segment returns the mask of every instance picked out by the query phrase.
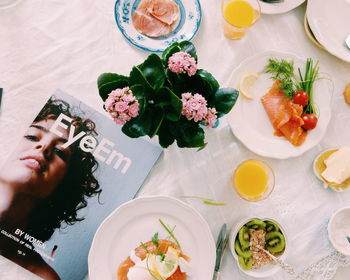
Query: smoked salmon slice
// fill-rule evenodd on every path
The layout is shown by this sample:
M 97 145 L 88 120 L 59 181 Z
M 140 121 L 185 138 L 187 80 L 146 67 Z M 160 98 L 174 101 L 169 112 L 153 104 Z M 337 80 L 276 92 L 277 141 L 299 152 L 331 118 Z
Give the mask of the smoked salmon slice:
M 145 243 L 136 248 L 135 249 L 135 255 L 142 260 L 146 258 L 148 252 L 151 253 L 156 253 L 158 249 L 160 253 L 166 253 L 170 246 L 179 251 L 179 257 L 183 258 L 187 261 L 189 261 L 189 258 L 181 252 L 180 248 L 173 242 L 168 240 L 158 240 L 159 248 L 151 241 Z M 127 275 L 131 267 L 136 264 L 128 256 L 120 265 L 117 272 L 118 280 L 128 280 Z M 182 270 L 178 267 L 174 274 L 170 276 L 167 280 L 187 280 L 187 274 L 180 271 Z
M 141 2 L 135 11 L 132 17 L 133 24 L 136 30 L 142 34 L 151 37 L 158 37 L 170 34 L 178 23 L 179 15 L 179 7 L 174 1 L 170 0 L 142 0 Z
M 282 90 L 279 85 L 280 83 L 279 81 L 275 81 L 272 87 L 266 94 L 261 97 L 261 101 L 268 116 L 275 130 L 275 135 L 279 136 L 283 136 L 290 142 L 294 145 L 298 146 L 302 145 L 306 138 L 307 132 L 301 126 L 305 123 L 301 117 L 303 110 L 302 106 L 294 103 L 290 99 L 286 98 Z

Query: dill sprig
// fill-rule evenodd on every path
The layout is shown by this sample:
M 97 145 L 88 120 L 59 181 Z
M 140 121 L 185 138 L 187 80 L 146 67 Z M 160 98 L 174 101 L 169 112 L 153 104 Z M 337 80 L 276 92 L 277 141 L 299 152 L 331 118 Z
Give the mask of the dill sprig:
M 295 79 L 294 70 L 294 62 L 292 61 L 288 61 L 284 59 L 276 59 L 270 58 L 264 70 L 264 72 L 272 74 L 271 78 L 274 80 L 279 80 L 280 82 L 280 87 L 283 91 L 287 98 L 292 98 L 294 94 L 296 91 Z

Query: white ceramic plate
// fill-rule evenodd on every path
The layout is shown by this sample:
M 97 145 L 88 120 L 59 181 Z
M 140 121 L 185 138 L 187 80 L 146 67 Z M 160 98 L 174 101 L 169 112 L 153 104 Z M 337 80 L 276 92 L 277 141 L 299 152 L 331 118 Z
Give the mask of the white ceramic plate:
M 271 263 L 264 266 L 258 269 L 244 270 L 239 263 L 238 257 L 236 252 L 234 248 L 234 244 L 238 233 L 241 228 L 247 223 L 252 220 L 256 218 L 264 221 L 267 220 L 273 222 L 278 225 L 285 239 L 285 249 L 283 253 L 279 258 L 282 260 L 286 259 L 289 247 L 288 239 L 285 231 L 281 224 L 274 220 L 269 218 L 259 217 L 253 218 L 244 218 L 234 226 L 231 230 L 229 238 L 229 248 L 232 254 L 235 259 L 240 270 L 245 274 L 255 278 L 261 278 L 270 277 L 281 269 L 277 264 Z
M 90 250 L 88 259 L 90 280 L 115 280 L 118 267 L 120 263 L 130 255 L 131 250 L 139 246 L 141 242 L 145 242 L 150 241 L 155 232 L 159 232 L 159 239 L 165 238 L 169 236 L 157 219 L 161 218 L 165 224 L 172 226 L 176 226 L 174 233 L 179 242 L 184 253 L 191 259 L 190 263 L 193 270 L 193 274 L 190 279 L 197 280 L 195 279 L 207 280 L 212 279 L 215 263 L 216 254 L 215 243 L 208 225 L 198 212 L 188 205 L 174 198 L 160 196 L 138 198 L 124 204 L 115 210 L 101 225 L 96 233 Z
M 331 117 L 331 104 L 333 85 L 329 78 L 321 79 L 315 82 L 314 87 L 314 100 L 318 108 L 320 113 L 317 126 L 314 130 L 308 132 L 306 140 L 301 146 L 297 147 L 293 145 L 283 137 L 278 137 L 274 135 L 274 129 L 264 109 L 260 99 L 270 88 L 273 83 L 269 74 L 262 73 L 251 89 L 254 95 L 254 100 L 249 100 L 240 95 L 236 104 L 227 117 L 228 121 L 235 136 L 248 148 L 256 154 L 267 157 L 282 159 L 299 156 L 319 143 L 324 135 Z M 299 66 L 304 71 L 306 59 L 302 59 L 294 55 L 272 51 L 268 51 L 251 57 L 242 62 L 233 72 L 228 86 L 237 88 L 241 76 L 248 72 L 262 72 L 267 63 L 269 58 L 283 58 L 289 60 L 294 60 L 295 72 Z M 324 71 L 321 63 L 320 72 Z
M 350 49 L 346 48 L 345 41 L 346 37 L 350 34 L 350 0 L 322 0 L 322 4 L 319 0 L 309 0 L 307 8 L 307 18 L 311 29 L 319 43 L 325 47 L 327 51 L 339 58 L 347 62 L 350 62 Z
M 153 52 L 162 52 L 170 45 L 175 42 L 186 40 L 190 40 L 194 37 L 198 30 L 200 25 L 202 16 L 200 3 L 199 0 L 189 0 L 185 1 L 177 0 L 172 0 L 180 7 L 180 19 L 176 28 L 167 36 L 163 36 L 156 38 L 152 38 L 139 33 L 134 27 L 132 21 L 132 16 L 141 1 L 142 0 L 117 0 L 115 4 L 115 18 L 118 28 L 129 42 L 140 49 Z
M 260 1 L 259 1 L 261 8 L 261 13 L 266 14 L 278 14 L 285 13 L 292 10 L 302 4 L 305 0 L 284 0 L 283 2 L 279 3 L 267 3 Z

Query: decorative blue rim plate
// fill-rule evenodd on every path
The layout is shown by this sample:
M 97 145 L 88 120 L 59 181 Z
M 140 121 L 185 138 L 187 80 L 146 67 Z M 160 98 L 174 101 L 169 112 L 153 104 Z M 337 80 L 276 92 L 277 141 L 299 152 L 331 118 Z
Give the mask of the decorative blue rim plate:
M 127 40 L 130 43 L 142 50 L 153 52 L 162 52 L 173 43 L 185 40 L 191 40 L 197 33 L 201 22 L 202 16 L 201 8 L 199 0 L 188 0 L 184 1 L 180 0 L 172 0 L 179 6 L 180 14 L 180 19 L 177 26 L 169 35 L 156 38 L 151 38 L 140 33 L 134 28 L 132 21 L 132 16 L 134 13 L 141 0 L 116 0 L 114 10 L 115 18 L 118 28 Z

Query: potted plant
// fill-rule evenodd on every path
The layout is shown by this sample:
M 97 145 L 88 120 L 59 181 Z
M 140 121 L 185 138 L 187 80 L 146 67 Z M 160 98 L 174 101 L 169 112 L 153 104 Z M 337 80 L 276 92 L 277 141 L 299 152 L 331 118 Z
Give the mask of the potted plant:
M 204 128 L 213 127 L 219 118 L 228 113 L 234 105 L 238 97 L 238 91 L 232 88 L 220 88 L 219 84 L 212 74 L 202 69 L 197 69 L 197 63 L 198 59 L 194 45 L 188 41 L 171 44 L 163 53 L 161 57 L 156 54 L 149 55 L 144 62 L 132 68 L 128 77 L 114 73 L 105 73 L 100 75 L 97 82 L 100 96 L 104 102 L 104 108 L 112 117 L 116 123 L 122 125 L 122 132 L 130 137 L 134 138 L 147 135 L 151 137 L 158 135 L 160 145 L 165 148 L 176 141 L 178 147 L 193 147 L 202 148 L 206 146 Z

